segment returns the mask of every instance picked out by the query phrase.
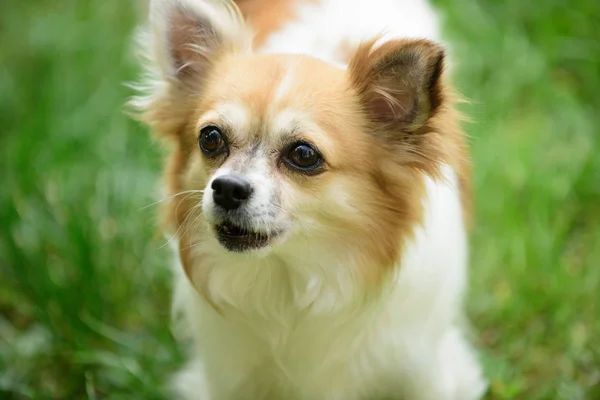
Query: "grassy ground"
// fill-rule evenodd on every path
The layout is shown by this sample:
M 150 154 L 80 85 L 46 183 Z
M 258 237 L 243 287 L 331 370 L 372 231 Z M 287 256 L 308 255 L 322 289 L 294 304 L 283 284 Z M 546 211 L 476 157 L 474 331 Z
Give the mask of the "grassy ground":
M 142 129 L 123 115 L 120 107 L 130 93 L 120 82 L 133 79 L 136 69 L 130 55 L 129 36 L 137 16 L 136 3 L 116 0 L 55 2 L 32 0 L 18 3 L 0 2 L 0 174 L 0 398 L 160 398 L 166 374 L 182 361 L 168 329 L 169 297 L 168 275 L 163 267 L 169 255 L 156 231 L 153 208 L 140 209 L 152 202 L 161 157 Z M 490 399 L 600 399 L 600 124 L 598 91 L 600 87 L 600 2 L 549 0 L 543 2 L 438 0 L 447 22 L 447 32 L 455 52 L 457 86 L 473 102 L 464 109 L 474 120 L 467 128 L 472 137 L 478 222 L 472 237 L 472 289 L 468 305 L 491 382 Z

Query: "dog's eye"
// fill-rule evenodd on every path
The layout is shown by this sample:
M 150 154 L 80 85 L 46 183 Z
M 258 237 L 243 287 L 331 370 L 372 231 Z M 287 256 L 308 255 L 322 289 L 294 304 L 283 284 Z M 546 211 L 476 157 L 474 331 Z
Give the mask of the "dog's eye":
M 293 168 L 303 171 L 313 171 L 321 165 L 322 159 L 318 151 L 310 145 L 305 143 L 298 143 L 291 147 L 290 151 L 287 155 L 286 160 Z
M 222 153 L 225 150 L 226 146 L 222 133 L 218 127 L 214 126 L 206 126 L 208 127 L 202 128 L 199 139 L 199 145 L 202 151 L 208 156 L 215 156 Z

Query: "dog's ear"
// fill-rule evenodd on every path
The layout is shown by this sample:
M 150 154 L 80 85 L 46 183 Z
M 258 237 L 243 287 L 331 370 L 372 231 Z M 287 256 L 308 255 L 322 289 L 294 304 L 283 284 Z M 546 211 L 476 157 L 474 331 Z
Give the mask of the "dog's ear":
M 138 92 L 128 102 L 131 116 L 151 126 L 159 136 L 178 138 L 182 128 L 189 117 L 189 108 L 186 103 L 190 93 L 199 93 L 213 67 L 224 54 L 238 53 L 251 50 L 252 34 L 247 28 L 239 11 L 233 3 L 220 0 L 150 0 L 150 22 L 148 29 L 140 31 L 138 37 L 140 55 L 146 70 L 142 81 L 130 86 Z
M 248 49 L 251 41 L 251 35 L 247 30 L 239 11 L 232 3 L 226 3 L 219 0 L 151 0 L 150 9 L 150 25 L 155 57 L 155 61 L 166 79 L 176 78 L 179 82 L 191 78 L 201 78 L 205 77 L 214 61 L 222 54 L 229 51 L 239 51 Z
M 375 123 L 385 124 L 385 130 L 409 133 L 422 127 L 443 101 L 443 95 L 440 78 L 444 67 L 444 52 L 442 46 L 426 40 L 391 40 L 376 48 L 373 41 L 360 46 L 350 63 L 350 71 L 352 82 L 360 97 L 362 104 L 370 119 Z

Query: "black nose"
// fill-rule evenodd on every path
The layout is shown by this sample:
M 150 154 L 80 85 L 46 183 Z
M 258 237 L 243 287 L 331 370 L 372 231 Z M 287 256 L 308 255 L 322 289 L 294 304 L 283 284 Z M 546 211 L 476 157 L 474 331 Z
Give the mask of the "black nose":
M 213 199 L 216 204 L 227 210 L 233 210 L 239 208 L 250 197 L 252 190 L 250 183 L 242 178 L 234 175 L 225 175 L 215 179 L 210 186 L 213 190 Z

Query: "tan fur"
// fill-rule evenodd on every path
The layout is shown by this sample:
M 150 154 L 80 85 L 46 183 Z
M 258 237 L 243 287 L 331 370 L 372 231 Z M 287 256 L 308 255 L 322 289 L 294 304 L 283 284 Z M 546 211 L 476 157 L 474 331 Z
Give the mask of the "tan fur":
M 254 45 L 258 47 L 262 45 L 270 35 L 278 30 L 287 23 L 296 17 L 295 10 L 299 4 L 304 2 L 317 3 L 319 0 L 237 0 L 235 1 L 243 15 L 255 32 Z
M 322 149 L 327 163 L 325 172 L 314 177 L 299 176 L 279 167 L 280 179 L 284 180 L 290 190 L 289 196 L 301 197 L 307 193 L 327 198 L 329 189 L 335 184 L 342 185 L 361 210 L 354 215 L 340 215 L 336 209 L 321 206 L 319 220 L 333 232 L 337 231 L 344 239 L 343 246 L 361 249 L 365 284 L 376 284 L 397 261 L 402 250 L 397 244 L 403 243 L 423 217 L 421 200 L 425 192 L 421 171 L 433 177 L 439 177 L 439 167 L 443 162 L 451 165 L 459 175 L 465 219 L 469 219 L 470 191 L 469 166 L 464 135 L 459 125 L 460 114 L 454 109 L 454 98 L 442 78 L 429 88 L 430 100 L 418 99 L 424 105 L 410 122 L 399 124 L 373 119 L 366 106 L 374 97 L 390 96 L 385 100 L 392 110 L 406 100 L 385 85 L 395 84 L 385 74 L 377 75 L 377 68 L 394 61 L 394 48 L 409 48 L 425 60 L 433 62 L 441 50 L 425 41 L 403 40 L 386 43 L 374 51 L 374 41 L 366 43 L 357 50 L 346 72 L 318 60 L 302 56 L 260 55 L 238 52 L 233 48 L 211 55 L 209 70 L 204 76 L 191 74 L 185 88 L 172 87 L 155 100 L 146 111 L 143 119 L 163 136 L 173 139 L 175 144 L 166 173 L 169 195 L 174 196 L 168 205 L 167 224 L 180 238 L 180 256 L 187 275 L 191 278 L 196 272 L 191 269 L 204 261 L 195 259 L 189 250 L 194 247 L 193 230 L 204 229 L 197 221 L 201 218 L 198 197 L 177 196 L 181 191 L 203 188 L 216 167 L 202 159 L 197 144 L 199 131 L 198 122 L 214 105 L 224 101 L 235 101 L 247 108 L 254 117 L 252 128 L 247 131 L 231 133 L 241 148 L 257 137 L 274 147 L 286 132 L 271 132 L 267 129 L 270 118 L 285 109 L 301 110 L 318 128 L 299 133 Z M 239 1 L 240 9 L 260 24 L 258 41 L 279 25 L 273 23 L 283 16 L 283 2 L 273 2 L 274 9 L 267 13 L 265 2 Z M 288 72 L 293 74 L 291 89 L 280 100 L 274 101 L 275 92 Z M 437 64 L 432 63 L 428 73 L 436 73 Z M 204 288 L 198 288 L 210 299 Z
M 431 176 L 438 177 L 437 170 L 440 163 L 445 163 L 451 166 L 457 173 L 459 182 L 463 216 L 467 226 L 472 225 L 471 176 L 471 167 L 466 136 L 459 123 L 464 119 L 462 115 L 455 107 L 462 100 L 456 95 L 448 81 L 448 77 L 441 70 L 440 83 L 433 88 L 433 103 L 430 110 L 426 110 L 427 121 L 408 137 L 407 141 L 419 140 L 417 158 L 406 154 L 402 162 L 409 162 L 409 157 L 412 165 L 424 171 Z M 357 85 L 363 85 L 374 77 L 367 75 L 372 73 L 371 60 L 379 58 L 393 47 L 413 45 L 426 56 L 432 56 L 432 49 L 427 46 L 427 41 L 411 39 L 391 41 L 373 50 L 377 37 L 360 45 L 350 60 L 350 69 L 355 71 Z M 442 51 L 440 47 L 435 51 Z
M 355 54 L 358 48 L 359 47 L 355 45 L 348 40 L 344 40 L 338 44 L 333 57 L 337 62 L 343 65 L 347 65 L 351 60 Z
M 463 217 L 467 229 L 471 229 L 474 222 L 473 212 L 472 189 L 471 160 L 470 159 L 467 137 L 459 122 L 464 120 L 463 115 L 453 107 L 446 106 L 433 117 L 431 124 L 436 129 L 443 127 L 446 133 L 443 146 L 445 150 L 444 158 L 447 164 L 451 166 L 456 172 L 458 178 Z M 461 102 L 460 98 L 452 92 L 447 84 L 444 90 L 447 101 L 451 104 L 455 104 Z
M 334 182 L 342 182 L 352 194 L 354 203 L 363 204 L 363 211 L 370 217 L 364 220 L 343 218 L 325 207 L 319 220 L 344 236 L 347 246 L 363 249 L 365 262 L 365 282 L 379 282 L 388 268 L 392 267 L 401 250 L 398 246 L 403 236 L 409 235 L 415 225 L 421 221 L 422 213 L 420 200 L 424 193 L 424 184 L 416 169 L 410 168 L 411 160 L 387 149 L 375 139 L 363 131 L 370 123 L 362 118 L 350 83 L 344 73 L 319 61 L 308 58 L 258 55 L 247 57 L 230 56 L 219 64 L 221 79 L 214 85 L 209 84 L 202 100 L 188 114 L 196 117 L 221 99 L 234 97 L 240 102 L 248 105 L 257 118 L 257 124 L 266 117 L 267 110 L 272 103 L 273 89 L 282 78 L 289 66 L 293 66 L 294 80 L 292 95 L 279 102 L 278 109 L 290 107 L 307 112 L 329 137 L 333 145 L 322 148 L 328 163 L 328 172 L 311 178 L 292 176 L 284 169 L 280 170 L 297 190 L 319 193 Z M 178 145 L 172 157 L 167 177 L 172 195 L 185 190 L 201 188 L 206 182 L 197 182 L 194 187 L 184 180 L 184 171 L 192 152 L 197 152 L 195 121 L 180 121 Z M 197 198 L 182 199 L 175 197 L 171 203 L 171 220 L 174 229 L 180 231 L 182 260 L 188 274 L 191 268 L 188 253 L 193 244 L 189 235 Z M 436 151 L 443 147 L 442 136 L 433 133 L 431 146 Z M 437 162 L 418 166 L 435 176 Z M 305 132 L 308 138 L 319 145 L 320 139 L 310 132 Z M 441 112 L 436 121 L 442 126 L 447 118 Z M 256 71 L 252 76 L 247 77 L 247 70 Z M 236 86 L 236 82 L 244 82 L 243 87 Z M 371 270 L 373 265 L 379 266 L 378 270 Z M 249 139 L 241 136 L 240 141 Z
M 303 0 L 238 0 L 236 5 L 230 0 L 155 0 L 150 9 L 150 28 L 141 43 L 146 45 L 147 73 L 131 103 L 140 113 L 139 118 L 171 147 L 164 177 L 166 184 L 165 222 L 180 255 L 173 305 L 177 336 L 191 339 L 191 361 L 173 383 L 179 395 L 188 398 L 343 398 L 383 396 L 436 399 L 476 399 L 486 389 L 478 363 L 462 331 L 462 296 L 466 288 L 468 243 L 460 213 L 459 194 L 465 222 L 470 220 L 470 167 L 465 137 L 456 105 L 459 101 L 446 79 L 443 47 L 429 40 L 375 38 L 363 44 L 342 40 L 369 33 L 380 23 L 391 28 L 390 38 L 406 32 L 395 18 L 408 20 L 412 6 L 384 2 L 374 5 L 340 1 L 323 7 L 324 13 L 276 36 L 276 41 L 265 43 L 269 36 L 295 17 L 292 6 Z M 339 9 L 354 6 L 345 21 L 320 42 Z M 416 9 L 431 32 L 426 37 L 436 37 L 433 13 Z M 254 37 L 241 19 L 240 9 L 259 34 Z M 317 58 L 293 53 L 303 47 Z M 361 18 L 372 8 L 374 13 L 368 21 Z M 348 31 L 365 23 L 364 30 Z

